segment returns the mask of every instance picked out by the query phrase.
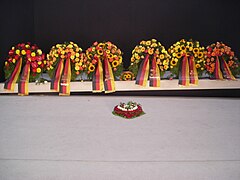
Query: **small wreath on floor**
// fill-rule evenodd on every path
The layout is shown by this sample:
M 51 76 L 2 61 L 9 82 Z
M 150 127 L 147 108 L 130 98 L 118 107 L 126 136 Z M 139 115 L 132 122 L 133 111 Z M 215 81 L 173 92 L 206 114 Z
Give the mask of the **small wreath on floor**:
M 122 117 L 128 119 L 132 119 L 140 116 L 145 114 L 145 112 L 143 110 L 141 105 L 135 102 L 130 101 L 127 103 L 121 103 L 115 106 L 113 112 L 112 112 L 114 115 Z

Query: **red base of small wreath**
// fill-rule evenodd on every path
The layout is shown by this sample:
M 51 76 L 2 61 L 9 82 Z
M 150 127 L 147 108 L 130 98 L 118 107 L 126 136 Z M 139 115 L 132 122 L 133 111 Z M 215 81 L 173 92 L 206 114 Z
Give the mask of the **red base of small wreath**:
M 137 109 L 132 111 L 124 111 L 118 108 L 118 105 L 114 107 L 114 111 L 112 113 L 115 115 L 128 119 L 132 119 L 136 117 L 138 117 L 144 114 L 145 114 L 141 106 L 139 105 L 137 105 Z

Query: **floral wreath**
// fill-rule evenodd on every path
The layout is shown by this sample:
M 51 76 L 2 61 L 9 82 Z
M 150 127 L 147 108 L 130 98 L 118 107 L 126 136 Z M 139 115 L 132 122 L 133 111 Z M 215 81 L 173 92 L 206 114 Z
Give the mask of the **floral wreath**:
M 48 62 L 47 65 L 47 70 L 50 77 L 51 78 L 53 78 L 53 75 L 56 69 L 57 65 L 60 60 L 61 59 L 65 60 L 68 58 L 70 58 L 71 70 L 71 80 L 75 80 L 77 76 L 83 72 L 85 72 L 84 71 L 86 67 L 86 55 L 82 52 L 82 48 L 79 47 L 76 43 L 72 42 L 65 42 L 62 44 L 57 44 L 51 48 L 50 52 L 47 55 Z
M 115 78 L 120 76 L 123 69 L 122 57 L 122 53 L 120 49 L 115 45 L 112 43 L 108 41 L 109 42 L 104 42 L 98 43 L 100 42 L 94 42 L 93 45 L 86 50 L 87 61 L 86 64 L 86 72 L 90 80 L 92 77 L 94 72 L 95 72 L 98 61 L 99 60 L 103 61 L 105 57 L 106 58 L 107 58 L 109 62 L 113 72 L 113 74 Z
M 141 105 L 135 102 L 130 101 L 127 103 L 121 103 L 115 106 L 113 110 L 112 114 L 118 116 L 128 119 L 132 119 L 140 116 L 145 114 L 145 112 L 143 110 Z
M 152 39 L 150 40 L 144 41 L 144 40 L 140 42 L 140 44 L 135 47 L 132 52 L 131 63 L 129 67 L 129 70 L 132 71 L 135 76 L 137 76 L 139 69 L 140 63 L 145 59 L 147 55 L 150 56 L 151 56 L 155 55 L 157 64 L 160 69 L 160 73 L 162 77 L 164 73 L 164 72 L 169 69 L 169 65 L 170 57 L 168 53 L 165 49 L 164 46 L 163 47 L 159 41 L 158 43 L 156 39 Z
M 193 41 L 191 38 L 188 42 L 184 39 L 182 39 L 171 46 L 168 50 L 169 54 L 171 55 L 170 66 L 170 70 L 172 74 L 172 76 L 177 76 L 178 78 L 180 61 L 185 55 L 194 57 L 195 65 L 196 68 L 199 76 L 201 76 L 205 70 L 204 61 L 204 47 L 200 46 L 200 45 L 199 41 Z
M 211 76 L 214 74 L 216 66 L 216 62 L 217 58 L 220 58 L 226 62 L 232 74 L 233 75 L 235 76 L 240 74 L 240 62 L 238 58 L 236 57 L 234 53 L 229 46 L 226 45 L 222 42 L 217 42 L 207 46 L 205 56 L 206 62 L 205 60 L 205 65 L 207 73 Z
M 46 60 L 45 59 L 45 55 L 43 54 L 41 48 L 40 50 L 36 44 L 32 45 L 29 41 L 28 43 L 20 43 L 15 46 L 12 47 L 8 54 L 7 61 L 5 61 L 4 71 L 5 73 L 5 78 L 8 79 L 16 69 L 19 65 L 19 74 L 22 66 L 23 68 L 25 64 L 30 64 L 29 82 L 33 82 L 37 80 L 45 69 Z M 19 77 L 15 77 L 17 81 Z M 21 66 L 19 63 L 21 60 Z

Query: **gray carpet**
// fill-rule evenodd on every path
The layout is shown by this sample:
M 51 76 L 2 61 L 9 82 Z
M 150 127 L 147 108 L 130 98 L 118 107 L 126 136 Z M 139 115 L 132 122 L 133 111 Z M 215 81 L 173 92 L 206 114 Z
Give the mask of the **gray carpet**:
M 83 96 L 60 97 L 56 96 L 30 96 L 26 97 L 12 96 L 0 96 L 0 180 L 28 180 L 51 179 L 64 180 L 68 179 L 95 180 L 122 180 L 142 179 L 151 180 L 168 179 L 172 180 L 187 179 L 201 180 L 205 179 L 240 180 L 240 99 L 212 98 L 150 97 Z M 127 120 L 111 114 L 113 107 L 120 102 L 126 102 L 130 100 L 139 102 L 147 114 L 132 120 Z

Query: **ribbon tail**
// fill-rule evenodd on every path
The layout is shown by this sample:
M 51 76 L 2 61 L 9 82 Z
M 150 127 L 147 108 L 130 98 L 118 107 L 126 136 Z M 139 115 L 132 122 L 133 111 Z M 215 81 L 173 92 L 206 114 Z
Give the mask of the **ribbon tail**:
M 189 73 L 190 79 L 190 84 L 197 85 L 198 85 L 198 75 L 197 70 L 195 64 L 194 57 L 192 56 L 190 56 L 189 61 L 189 71 L 190 75 Z
M 104 90 L 103 77 L 103 69 L 101 59 L 99 59 L 98 62 L 96 70 L 93 75 L 92 86 L 92 90 L 94 93 L 97 92 L 102 92 Z
M 186 55 L 182 58 L 182 61 L 180 62 L 179 71 L 179 80 L 178 84 L 184 86 L 189 86 L 189 68 L 188 59 Z
M 145 58 L 141 63 L 139 69 L 136 80 L 136 84 L 143 86 L 146 86 L 147 84 L 148 77 L 149 73 L 149 54 L 147 54 Z
M 65 64 L 62 76 L 61 77 L 60 86 L 59 95 L 64 95 L 69 96 L 70 94 L 70 89 L 71 73 L 71 68 L 70 59 L 68 58 L 65 62 Z
M 51 85 L 50 86 L 51 90 L 54 90 L 58 92 L 59 90 L 59 86 L 62 73 L 63 69 L 63 61 L 65 60 L 61 59 L 60 60 L 57 65 L 57 66 L 53 75 L 53 77 L 51 81 Z
M 18 95 L 22 96 L 27 95 L 29 94 L 28 87 L 30 72 L 30 63 L 26 63 L 26 65 L 25 65 L 21 74 L 20 80 L 18 84 Z
M 4 89 L 12 91 L 14 91 L 16 83 L 18 79 L 19 75 L 21 71 L 22 63 L 22 58 L 20 58 L 19 62 L 18 60 L 14 69 L 14 70 L 9 78 L 5 81 L 4 85 Z
M 220 64 L 218 56 L 217 57 L 215 64 L 215 68 L 214 72 L 215 78 L 219 80 L 223 80 L 223 76 L 221 71 Z
M 233 76 L 231 71 L 228 65 L 224 59 L 222 58 L 220 62 L 221 69 L 223 73 L 224 77 L 226 77 L 226 79 L 231 80 L 236 80 L 234 76 Z
M 104 59 L 104 64 L 105 78 L 104 83 L 105 93 L 108 93 L 115 92 L 115 86 L 114 77 L 111 66 L 107 58 Z
M 160 87 L 160 70 L 158 66 L 156 60 L 156 58 L 155 55 L 152 61 L 152 66 L 150 74 L 149 85 L 151 87 Z

